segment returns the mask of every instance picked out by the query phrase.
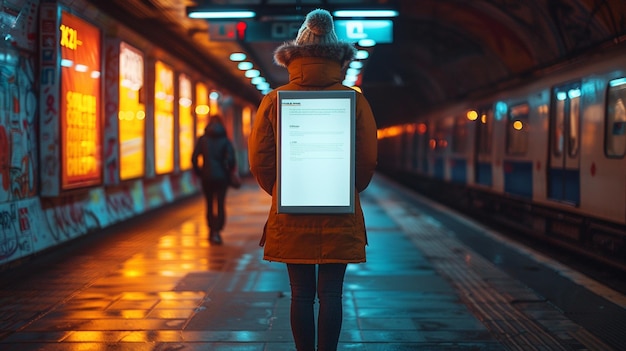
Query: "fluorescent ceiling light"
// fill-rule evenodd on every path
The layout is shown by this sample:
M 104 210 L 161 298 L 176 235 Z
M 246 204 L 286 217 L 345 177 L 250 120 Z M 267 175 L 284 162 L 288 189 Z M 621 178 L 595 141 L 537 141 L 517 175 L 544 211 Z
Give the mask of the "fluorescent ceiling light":
M 270 86 L 269 83 L 265 82 L 261 83 L 260 83 L 256 85 L 256 88 L 259 90 L 264 90 L 269 89 Z
M 232 53 L 230 56 L 230 60 L 233 61 L 242 61 L 246 59 L 246 55 L 243 53 Z
M 367 59 L 369 56 L 369 52 L 364 50 L 358 50 L 356 54 L 356 59 L 361 59 L 359 60 Z
M 336 17 L 398 17 L 398 12 L 394 10 L 337 10 L 332 14 Z
M 240 62 L 238 65 L 238 69 L 243 70 L 248 70 L 253 68 L 253 64 L 251 62 L 243 61 L 245 62 Z
M 248 78 L 252 78 L 260 76 L 260 71 L 259 71 L 255 69 L 249 69 L 251 70 L 247 70 L 244 75 Z
M 251 83 L 254 85 L 256 85 L 260 83 L 265 82 L 265 78 L 260 76 L 252 78 Z
M 372 47 L 376 45 L 376 41 L 372 39 L 362 39 L 358 41 L 358 45 L 362 47 Z
M 363 63 L 360 61 L 353 61 L 349 64 L 350 68 L 361 69 L 363 67 Z
M 203 19 L 234 19 L 249 18 L 253 18 L 257 15 L 254 11 L 246 10 L 210 10 L 193 10 L 188 13 L 188 18 Z

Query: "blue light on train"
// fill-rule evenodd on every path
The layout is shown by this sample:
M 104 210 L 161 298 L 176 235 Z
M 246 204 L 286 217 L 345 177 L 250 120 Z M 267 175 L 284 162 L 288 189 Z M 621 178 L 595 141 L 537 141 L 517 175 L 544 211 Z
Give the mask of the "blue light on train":
M 557 100 L 562 101 L 566 100 L 567 98 L 567 94 L 564 92 L 558 92 L 556 95 Z
M 569 98 L 572 99 L 577 98 L 581 96 L 581 90 L 579 89 L 570 89 L 568 93 Z
M 61 66 L 64 67 L 72 67 L 74 64 L 75 63 L 71 60 L 67 59 L 62 59 L 61 62 Z
M 499 121 L 504 119 L 503 118 L 506 116 L 508 108 L 507 109 L 507 104 L 501 101 L 499 101 L 495 103 L 495 109 L 494 114 L 495 120 Z
M 610 87 L 615 87 L 620 86 L 626 84 L 626 78 L 618 78 L 620 79 L 616 79 L 609 82 Z

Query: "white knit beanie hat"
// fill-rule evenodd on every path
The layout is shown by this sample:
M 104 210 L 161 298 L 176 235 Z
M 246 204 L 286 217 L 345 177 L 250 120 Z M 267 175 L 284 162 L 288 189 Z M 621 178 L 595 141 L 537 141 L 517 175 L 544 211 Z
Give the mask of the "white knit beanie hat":
M 334 44 L 338 42 L 338 39 L 335 33 L 333 20 L 330 14 L 327 10 L 320 9 L 316 9 L 307 14 L 304 22 L 298 32 L 296 40 L 296 45 Z

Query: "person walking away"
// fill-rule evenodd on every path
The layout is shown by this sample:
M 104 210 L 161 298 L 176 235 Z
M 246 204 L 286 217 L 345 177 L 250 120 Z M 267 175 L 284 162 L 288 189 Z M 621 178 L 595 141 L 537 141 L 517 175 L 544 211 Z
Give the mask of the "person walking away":
M 376 168 L 377 152 L 377 135 L 375 120 L 369 104 L 363 94 L 356 92 L 355 179 L 355 212 L 346 214 L 290 214 L 277 212 L 277 90 L 351 90 L 342 84 L 344 70 L 356 54 L 356 50 L 351 44 L 339 41 L 334 31 L 333 19 L 327 10 L 317 9 L 308 14 L 295 40 L 284 43 L 275 50 L 274 59 L 277 64 L 287 68 L 289 75 L 289 83 L 269 92 L 260 103 L 249 140 L 249 159 L 251 172 L 262 189 L 272 196 L 271 206 L 261 241 L 265 260 L 286 263 L 291 289 L 290 322 L 297 351 L 315 351 L 332 351 L 337 349 L 342 323 L 342 298 L 344 278 L 347 264 L 365 262 L 366 231 L 359 195 L 369 184 Z M 319 302 L 317 330 L 317 341 L 314 311 L 316 294 Z
M 192 156 L 192 163 L 195 174 L 200 178 L 206 205 L 206 217 L 209 230 L 209 240 L 212 244 L 221 245 L 222 241 L 221 232 L 224 228 L 226 219 L 225 200 L 231 172 L 236 169 L 236 161 L 234 148 L 227 135 L 223 120 L 220 115 L 212 115 L 205 129 L 205 133 L 196 141 Z M 202 164 L 200 164 L 199 158 L 202 158 Z

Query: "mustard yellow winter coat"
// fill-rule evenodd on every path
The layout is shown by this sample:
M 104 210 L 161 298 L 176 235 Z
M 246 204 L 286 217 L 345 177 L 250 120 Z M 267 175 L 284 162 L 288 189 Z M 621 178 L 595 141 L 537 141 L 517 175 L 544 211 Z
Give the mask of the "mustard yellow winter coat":
M 361 93 L 356 94 L 355 202 L 355 214 L 293 214 L 277 213 L 277 155 L 276 151 L 277 139 L 277 90 L 347 90 L 351 88 L 342 85 L 343 75 L 342 68 L 354 57 L 354 48 L 346 43 L 322 46 L 316 45 L 296 46 L 294 42 L 284 44 L 275 51 L 274 58 L 277 64 L 287 67 L 289 74 L 289 83 L 267 94 L 260 103 L 249 140 L 249 157 L 250 169 L 262 189 L 272 196 L 272 203 L 264 231 L 264 259 L 277 262 L 318 264 L 323 263 L 357 263 L 366 261 L 365 248 L 367 241 L 364 219 L 359 199 L 359 193 L 367 187 L 375 171 L 377 156 L 377 145 L 376 124 L 369 103 Z

